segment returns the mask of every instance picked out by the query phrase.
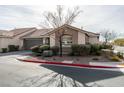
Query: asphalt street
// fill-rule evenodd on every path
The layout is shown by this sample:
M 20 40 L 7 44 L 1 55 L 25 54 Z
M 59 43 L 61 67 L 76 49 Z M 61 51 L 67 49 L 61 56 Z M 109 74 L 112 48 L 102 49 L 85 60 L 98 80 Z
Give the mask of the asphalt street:
M 18 52 L 20 53 L 16 53 L 9 55 L 0 56 L 0 87 L 39 87 L 123 87 L 124 85 L 124 72 L 123 74 L 122 70 L 104 70 L 94 69 L 82 68 L 68 67 L 53 65 L 40 64 L 30 63 L 21 62 L 15 59 L 18 57 L 24 57 L 27 55 L 22 55 L 25 53 Z

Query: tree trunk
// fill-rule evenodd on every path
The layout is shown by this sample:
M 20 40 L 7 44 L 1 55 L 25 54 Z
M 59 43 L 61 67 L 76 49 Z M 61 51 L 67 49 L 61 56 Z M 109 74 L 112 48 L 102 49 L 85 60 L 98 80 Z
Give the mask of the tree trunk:
M 105 45 L 107 45 L 108 40 L 106 38 L 105 41 Z
M 62 56 L 62 39 L 60 35 L 60 56 Z

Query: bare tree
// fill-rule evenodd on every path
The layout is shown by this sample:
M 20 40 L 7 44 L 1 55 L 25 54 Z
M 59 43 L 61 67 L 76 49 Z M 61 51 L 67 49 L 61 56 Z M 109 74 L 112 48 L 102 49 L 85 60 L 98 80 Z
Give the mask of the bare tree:
M 68 7 L 67 11 L 64 7 L 65 6 L 57 5 L 56 11 L 53 12 L 49 11 L 43 13 L 44 19 L 44 21 L 43 21 L 41 26 L 45 28 L 53 28 L 54 29 L 59 27 L 65 24 L 68 24 L 69 25 L 73 23 L 73 21 L 74 23 L 76 18 L 82 11 L 78 8 L 80 7 L 74 7 L 73 9 L 69 9 Z M 58 35 L 59 39 L 59 43 L 60 51 L 60 56 L 62 56 L 62 37 L 64 34 L 65 31 L 64 28 L 62 32 L 58 31 L 59 35 L 58 33 L 59 37 Z
M 116 34 L 113 30 L 105 29 L 102 31 L 101 32 L 101 37 L 102 35 L 105 40 L 105 44 L 109 43 L 107 42 L 117 37 L 117 32 Z

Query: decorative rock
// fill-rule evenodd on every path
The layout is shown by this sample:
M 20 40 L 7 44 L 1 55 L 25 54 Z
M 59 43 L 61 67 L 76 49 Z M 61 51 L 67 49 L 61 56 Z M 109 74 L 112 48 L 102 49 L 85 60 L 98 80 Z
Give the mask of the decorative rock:
M 50 50 L 46 50 L 42 52 L 44 53 L 42 55 L 45 57 L 49 57 L 53 56 L 53 52 Z

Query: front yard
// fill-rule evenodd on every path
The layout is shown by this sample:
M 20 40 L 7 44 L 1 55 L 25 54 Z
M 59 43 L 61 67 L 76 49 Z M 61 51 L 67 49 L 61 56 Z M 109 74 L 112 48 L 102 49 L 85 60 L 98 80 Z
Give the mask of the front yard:
M 54 62 L 52 61 L 56 62 L 60 62 L 71 63 L 84 64 L 89 64 L 89 62 L 111 62 L 111 60 L 103 56 L 82 56 L 84 57 L 78 56 L 65 56 L 61 57 L 57 56 L 52 56 L 54 57 L 36 57 L 39 59 L 49 61 L 50 61 Z
M 60 47 L 56 46 L 51 47 L 47 45 L 37 46 L 33 47 L 32 50 L 33 56 L 37 57 L 35 59 L 39 60 L 43 60 L 51 62 L 64 62 L 69 63 L 67 62 L 71 63 L 84 64 L 89 64 L 89 62 L 122 62 L 123 60 L 123 54 L 120 53 L 120 52 L 116 54 L 114 53 L 113 52 L 112 45 L 107 45 L 91 44 L 83 45 L 75 44 L 70 47 L 70 51 L 68 51 L 68 54 L 61 56 L 59 56 L 59 48 Z

